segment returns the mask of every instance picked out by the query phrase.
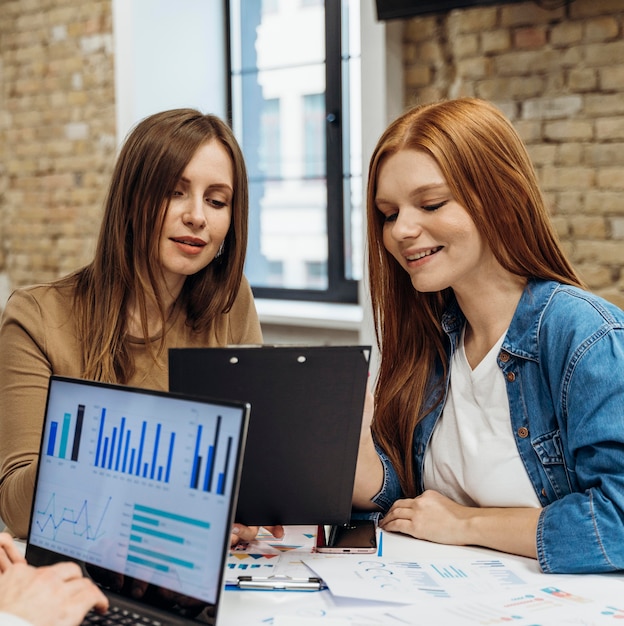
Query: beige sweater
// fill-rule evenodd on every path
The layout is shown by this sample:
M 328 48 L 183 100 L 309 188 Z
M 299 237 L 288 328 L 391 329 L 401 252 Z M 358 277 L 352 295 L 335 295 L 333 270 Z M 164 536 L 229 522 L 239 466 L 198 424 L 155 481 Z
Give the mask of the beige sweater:
M 73 289 L 49 284 L 17 290 L 9 297 L 0 326 L 0 517 L 17 537 L 24 538 L 27 534 L 49 376 L 53 374 L 74 377 L 81 377 L 82 352 L 72 314 Z M 213 329 L 201 333 L 193 332 L 185 323 L 185 318 L 181 311 L 174 315 L 166 333 L 165 349 L 157 364 L 153 361 L 143 340 L 130 338 L 137 372 L 127 384 L 134 386 L 166 390 L 168 386 L 167 347 L 203 347 L 233 344 L 258 344 L 262 342 L 261 331 L 249 283 L 244 279 L 231 311 L 218 319 Z

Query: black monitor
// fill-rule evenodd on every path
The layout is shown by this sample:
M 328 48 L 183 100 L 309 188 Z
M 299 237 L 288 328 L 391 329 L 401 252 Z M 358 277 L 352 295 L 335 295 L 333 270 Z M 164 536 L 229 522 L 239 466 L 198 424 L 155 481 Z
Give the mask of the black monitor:
M 518 2 L 523 0 L 376 0 L 377 16 L 377 20 L 386 20 L 399 19 L 447 12 L 453 9 L 475 7 Z

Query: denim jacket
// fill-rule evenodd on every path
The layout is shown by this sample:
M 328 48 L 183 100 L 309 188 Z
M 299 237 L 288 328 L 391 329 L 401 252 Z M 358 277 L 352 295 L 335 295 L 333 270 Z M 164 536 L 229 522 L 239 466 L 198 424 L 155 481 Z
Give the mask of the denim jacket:
M 497 359 L 506 381 L 512 427 L 518 451 L 542 506 L 536 536 L 538 560 L 545 573 L 585 573 L 624 570 L 624 311 L 589 292 L 555 282 L 532 279 L 528 283 L 520 300 Z M 442 367 L 439 362 L 429 388 L 445 384 L 444 400 L 415 427 L 413 447 L 419 494 L 423 491 L 423 471 L 425 451 L 443 407 L 449 382 L 441 380 Z M 379 451 L 384 467 L 384 485 L 373 501 L 385 511 L 402 496 L 398 478 L 386 455 Z M 449 338 L 448 361 L 457 346 L 465 319 L 456 303 L 443 316 L 442 325 Z M 428 401 L 433 403 L 433 392 Z

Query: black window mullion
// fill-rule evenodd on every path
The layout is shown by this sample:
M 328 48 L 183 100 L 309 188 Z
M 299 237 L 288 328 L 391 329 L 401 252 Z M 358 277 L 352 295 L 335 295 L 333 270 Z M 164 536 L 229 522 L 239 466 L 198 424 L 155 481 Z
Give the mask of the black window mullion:
M 345 208 L 343 178 L 344 173 L 342 115 L 342 49 L 341 38 L 342 0 L 325 0 L 326 84 L 325 101 L 327 211 L 327 243 L 328 247 L 327 268 L 328 285 L 326 290 L 268 287 L 252 285 L 254 296 L 261 298 L 353 303 L 357 302 L 357 281 L 346 279 L 345 256 Z M 231 63 L 228 55 L 230 81 L 228 86 L 229 108 L 232 111 L 232 84 Z M 228 24 L 228 39 L 231 26 L 230 20 L 230 1 L 226 0 L 226 13 Z
M 343 161 L 342 102 L 342 85 L 341 0 L 325 0 L 326 70 L 326 165 L 327 195 L 328 277 L 330 291 L 342 292 L 339 299 L 356 301 L 355 285 L 349 285 L 345 278 L 344 243 L 345 239 L 344 218 Z M 349 287 L 353 287 L 353 294 L 349 294 Z

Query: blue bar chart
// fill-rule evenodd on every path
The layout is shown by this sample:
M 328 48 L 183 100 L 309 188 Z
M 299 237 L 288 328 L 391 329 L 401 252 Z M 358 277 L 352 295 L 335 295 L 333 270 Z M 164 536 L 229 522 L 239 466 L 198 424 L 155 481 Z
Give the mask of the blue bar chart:
M 80 442 L 84 419 L 85 405 L 79 404 L 76 409 L 75 413 L 67 412 L 63 414 L 62 420 L 51 420 L 47 436 L 47 441 L 45 445 L 46 455 L 52 457 L 74 461 L 78 461 L 80 446 Z
M 210 521 L 197 519 L 177 513 L 139 504 L 134 504 L 131 515 L 127 563 L 148 568 L 164 573 L 172 571 L 187 571 L 181 576 L 193 576 L 192 570 L 198 567 L 201 556 L 198 540 L 210 527 Z
M 232 443 L 232 437 L 220 437 L 221 423 L 221 416 L 217 416 L 215 427 L 212 432 L 204 428 L 201 424 L 197 426 L 190 483 L 190 488 L 220 495 L 225 493 L 226 482 L 229 474 Z M 220 452 L 221 466 L 216 469 L 216 460 Z M 225 444 L 225 451 L 219 448 Z
M 166 483 L 170 481 L 172 464 L 177 434 L 173 431 L 165 431 L 162 424 L 135 417 L 123 416 L 112 418 L 107 414 L 107 410 L 104 406 L 100 411 L 94 463 L 95 467 L 145 479 Z

